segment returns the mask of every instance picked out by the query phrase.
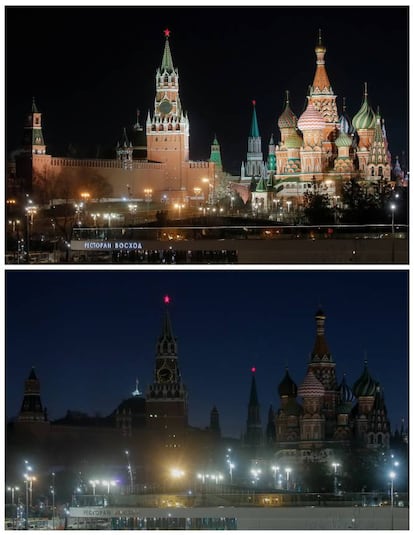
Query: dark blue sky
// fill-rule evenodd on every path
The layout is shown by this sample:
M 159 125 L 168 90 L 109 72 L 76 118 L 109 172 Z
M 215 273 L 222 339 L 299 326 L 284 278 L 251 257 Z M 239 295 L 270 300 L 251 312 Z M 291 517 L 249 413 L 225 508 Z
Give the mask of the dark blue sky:
M 364 82 L 368 82 L 369 102 L 375 110 L 379 105 L 386 124 L 392 156 L 408 150 L 408 7 L 313 7 L 276 7 L 158 7 L 26 7 L 6 8 L 6 74 L 7 150 L 17 149 L 21 140 L 25 115 L 30 109 L 33 95 L 43 116 L 44 134 L 49 153 L 56 156 L 63 155 L 69 144 L 85 147 L 115 147 L 124 127 L 134 123 L 136 108 L 141 109 L 141 124 L 145 125 L 148 110 L 153 111 L 155 92 L 155 73 L 161 62 L 164 43 L 163 29 L 171 29 L 170 43 L 174 64 L 179 69 L 181 102 L 190 119 L 190 157 L 196 160 L 209 158 L 212 139 L 216 133 L 221 146 L 224 168 L 239 174 L 241 161 L 245 160 L 252 108 L 251 101 L 255 99 L 264 155 L 272 132 L 279 139 L 277 120 L 283 108 L 285 90 L 289 88 L 292 108 L 298 117 L 304 110 L 308 86 L 312 83 L 315 71 L 315 47 L 319 27 L 327 48 L 326 61 L 327 70 L 341 112 L 343 96 L 347 98 L 347 112 L 352 118 L 361 106 Z
M 371 374 L 383 387 L 393 431 L 403 417 L 408 418 L 408 273 L 404 271 L 360 271 L 204 270 L 102 270 L 6 271 L 6 389 L 7 417 L 15 416 L 20 408 L 25 381 L 33 365 L 41 382 L 42 400 L 52 419 L 63 416 L 67 409 L 107 415 L 134 390 L 136 376 L 144 392 L 153 376 L 156 342 L 161 330 L 164 309 L 163 295 L 170 294 L 172 301 L 170 309 L 174 333 L 178 339 L 179 359 L 183 379 L 189 391 L 190 424 L 202 427 L 207 426 L 212 405 L 218 406 L 223 434 L 238 437 L 245 427 L 252 366 L 257 367 L 256 378 L 264 426 L 269 405 L 279 408 L 277 388 L 288 365 L 292 377 L 298 385 L 303 381 L 315 337 L 315 313 L 321 303 L 326 315 L 326 337 L 335 361 L 338 382 L 346 372 L 348 384 L 352 385 L 362 372 L 366 355 Z

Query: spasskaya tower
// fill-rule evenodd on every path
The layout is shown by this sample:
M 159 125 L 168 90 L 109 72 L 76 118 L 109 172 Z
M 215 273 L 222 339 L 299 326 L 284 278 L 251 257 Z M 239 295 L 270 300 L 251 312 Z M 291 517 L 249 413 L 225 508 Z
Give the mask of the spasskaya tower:
M 152 427 L 156 427 L 162 429 L 181 428 L 187 425 L 188 421 L 188 416 L 187 391 L 185 386 L 182 381 L 178 363 L 177 341 L 173 334 L 168 307 L 170 303 L 170 298 L 165 295 L 164 300 L 165 307 L 163 327 L 162 332 L 158 340 L 157 345 L 155 363 L 154 378 L 153 382 L 149 385 L 146 398 L 146 410 L 147 424 Z
M 183 112 L 179 95 L 179 79 L 178 70 L 174 67 L 169 42 L 170 32 L 167 28 L 164 32 L 165 38 L 165 43 L 161 66 L 156 70 L 156 92 L 153 116 L 151 116 L 149 111 L 146 124 L 147 146 L 147 157 L 149 161 L 167 163 L 166 189 L 172 191 L 181 191 L 185 185 L 186 179 L 182 164 L 189 161 L 189 123 L 187 114 Z

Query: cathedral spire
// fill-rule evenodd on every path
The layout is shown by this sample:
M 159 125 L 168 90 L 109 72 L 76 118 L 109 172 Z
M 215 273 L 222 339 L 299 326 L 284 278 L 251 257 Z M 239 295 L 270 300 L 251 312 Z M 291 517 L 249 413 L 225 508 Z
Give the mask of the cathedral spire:
M 322 309 L 319 309 L 316 313 L 315 317 L 316 323 L 316 337 L 312 354 L 312 360 L 322 360 L 323 358 L 332 360 L 326 340 L 325 335 L 325 324 L 326 316 Z
M 325 60 L 326 48 L 322 42 L 322 36 L 321 29 L 319 29 L 318 39 L 318 43 L 315 47 L 316 61 L 316 71 L 314 77 L 313 83 L 311 89 L 311 97 L 315 94 L 333 94 L 332 88 L 326 71 L 325 64 Z
M 163 325 L 161 334 L 158 340 L 157 349 L 158 347 L 157 354 L 160 355 L 177 356 L 177 343 L 176 339 L 173 334 L 171 320 L 168 308 L 171 300 L 167 294 L 164 298 L 164 306 L 165 304 L 164 314 Z

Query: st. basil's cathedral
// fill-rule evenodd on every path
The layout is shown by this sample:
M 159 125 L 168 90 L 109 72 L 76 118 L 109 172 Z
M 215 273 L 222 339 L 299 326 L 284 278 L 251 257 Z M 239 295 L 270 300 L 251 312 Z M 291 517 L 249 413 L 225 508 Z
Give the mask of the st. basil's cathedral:
M 297 479 L 304 463 L 316 463 L 329 466 L 337 456 L 352 453 L 363 457 L 371 452 L 388 452 L 397 436 L 392 435 L 383 390 L 380 383 L 372 376 L 366 360 L 359 377 L 350 385 L 344 375 L 341 381 L 336 376 L 336 362 L 329 349 L 325 334 L 326 314 L 320 309 L 315 313 L 316 335 L 305 373 L 297 385 L 286 368 L 285 373 L 280 369 L 280 383 L 275 377 L 275 388 L 271 398 L 278 398 L 276 408 L 270 405 L 266 424 L 261 418 L 260 389 L 256 381 L 255 369 L 252 369 L 250 393 L 246 392 L 247 420 L 240 438 L 225 437 L 220 424 L 219 407 L 213 406 L 209 418 L 209 424 L 203 428 L 192 427 L 188 417 L 191 401 L 185 381 L 186 371 L 180 367 L 177 340 L 174 334 L 167 299 L 161 331 L 156 344 L 153 379 L 143 395 L 137 385 L 130 398 L 124 399 L 108 416 L 90 416 L 69 409 L 65 417 L 51 421 L 42 401 L 40 383 L 35 370 L 31 370 L 25 384 L 20 413 L 8 424 L 7 447 L 10 466 L 14 466 L 13 459 L 29 454 L 44 457 L 50 463 L 78 470 L 83 462 L 82 471 L 96 465 L 119 466 L 121 452 L 127 450 L 138 460 L 137 473 L 142 481 L 154 479 L 161 471 L 161 462 L 175 463 L 178 458 L 185 458 L 188 465 L 201 466 L 208 461 L 212 465 L 222 459 L 223 451 L 231 444 L 236 455 L 247 463 L 276 463 L 294 467 Z M 405 440 L 406 430 L 402 428 L 398 440 Z
M 276 143 L 273 134 L 269 142 L 267 159 L 263 154 L 255 101 L 247 144 L 246 160 L 242 162 L 240 176 L 233 176 L 223 171 L 220 146 L 216 136 L 212 143 L 209 161 L 192 161 L 189 154 L 190 140 L 190 126 L 188 116 L 180 100 L 178 69 L 174 66 L 170 46 L 170 32 L 165 30 L 165 41 L 161 64 L 155 74 L 156 90 L 152 115 L 149 110 L 144 127 L 140 125 L 139 113 L 135 125 L 124 129 L 116 146 L 113 159 L 84 159 L 47 155 L 42 125 L 42 116 L 34 100 L 24 128 L 24 147 L 16 157 L 15 166 L 11 171 L 22 190 L 57 197 L 54 186 L 59 180 L 74 181 L 79 177 L 86 181 L 97 178 L 108 184 L 111 199 L 141 198 L 150 195 L 151 201 L 168 205 L 172 203 L 213 202 L 236 191 L 245 202 L 250 201 L 256 213 L 274 211 L 279 203 L 298 208 L 302 203 L 306 192 L 328 194 L 332 205 L 340 205 L 342 185 L 353 177 L 367 188 L 400 185 L 406 185 L 398 160 L 393 167 L 384 122 L 378 107 L 375 113 L 370 103 L 367 83 L 361 85 L 363 96 L 361 107 L 352 119 L 347 115 L 344 97 L 340 116 L 337 107 L 337 97 L 330 82 L 325 63 L 326 48 L 322 42 L 321 31 L 315 48 L 316 66 L 314 78 L 308 90 L 306 110 L 298 117 L 291 108 L 289 91 L 286 91 L 284 109 L 277 122 L 281 140 Z

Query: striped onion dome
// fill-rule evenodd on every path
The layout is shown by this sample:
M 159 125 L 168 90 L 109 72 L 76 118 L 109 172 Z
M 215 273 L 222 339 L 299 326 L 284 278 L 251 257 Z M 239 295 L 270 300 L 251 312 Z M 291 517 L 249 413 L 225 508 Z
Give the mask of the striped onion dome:
M 285 139 L 285 145 L 288 149 L 299 148 L 302 146 L 302 139 L 297 132 L 298 131 L 295 131 Z
M 344 375 L 341 383 L 338 388 L 338 391 L 341 403 L 352 403 L 355 399 L 355 397 L 353 393 L 351 388 L 347 385 L 345 378 L 345 375 Z
M 339 135 L 335 141 L 336 146 L 339 148 L 340 147 L 348 147 L 352 145 L 352 137 L 346 133 L 342 131 Z
M 301 131 L 310 130 L 323 130 L 325 126 L 325 121 L 322 116 L 320 112 L 314 107 L 313 103 L 309 99 L 308 105 L 304 113 L 300 117 L 298 121 L 298 126 Z
M 297 387 L 296 383 L 292 380 L 287 369 L 286 370 L 285 376 L 279 385 L 278 390 L 280 397 L 296 397 L 297 395 Z
M 321 397 L 325 395 L 325 389 L 321 382 L 315 376 L 311 369 L 309 369 L 307 374 L 302 384 L 298 389 L 298 395 L 303 398 L 312 397 Z
M 360 109 L 352 119 L 352 123 L 353 127 L 357 130 L 364 129 L 370 129 L 375 127 L 376 118 L 373 110 L 369 104 L 368 101 L 367 85 L 365 83 L 364 99 L 362 105 Z
M 286 91 L 285 107 L 283 111 L 278 120 L 278 125 L 279 129 L 286 128 L 296 128 L 298 119 L 291 109 L 289 103 L 289 91 Z
M 368 370 L 367 363 L 365 360 L 364 370 L 362 374 L 358 380 L 354 384 L 352 389 L 355 396 L 359 398 L 359 397 L 370 396 L 374 396 L 376 389 L 377 384 L 375 380 L 371 376 Z

